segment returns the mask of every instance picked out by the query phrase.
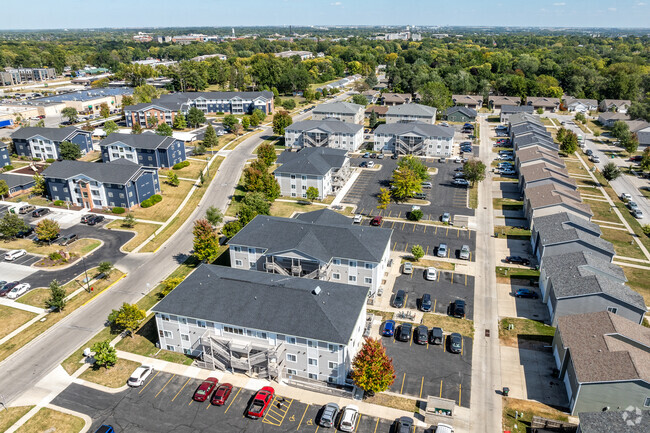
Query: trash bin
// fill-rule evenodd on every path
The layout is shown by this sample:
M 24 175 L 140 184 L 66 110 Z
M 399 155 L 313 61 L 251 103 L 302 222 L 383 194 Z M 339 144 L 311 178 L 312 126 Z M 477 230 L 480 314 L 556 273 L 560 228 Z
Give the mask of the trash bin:
M 509 388 L 507 387 L 503 387 L 503 391 L 501 392 L 504 394 L 502 395 L 507 397 L 509 393 Z

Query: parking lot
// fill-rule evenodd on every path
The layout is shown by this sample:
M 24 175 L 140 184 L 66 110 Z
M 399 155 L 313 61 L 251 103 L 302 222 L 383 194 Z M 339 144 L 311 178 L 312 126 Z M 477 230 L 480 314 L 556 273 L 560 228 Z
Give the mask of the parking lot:
M 463 245 L 468 245 L 470 248 L 470 262 L 475 260 L 474 253 L 475 249 L 476 235 L 473 231 L 460 229 L 448 226 L 432 225 L 383 220 L 381 227 L 388 228 L 393 230 L 391 250 L 396 251 L 410 252 L 411 247 L 415 245 L 420 245 L 424 250 L 426 255 L 436 255 L 439 243 L 446 243 L 448 249 L 447 258 L 454 258 L 458 259 L 460 250 Z M 363 223 L 369 225 L 369 221 Z
M 386 157 L 382 160 L 371 160 L 381 166 L 380 170 L 370 169 L 364 169 L 359 176 L 342 201 L 357 206 L 357 212 L 366 215 L 382 215 L 399 218 L 406 218 L 406 214 L 410 211 L 411 205 L 391 202 L 385 210 L 377 210 L 378 202 L 377 198 L 381 188 L 390 188 L 390 181 L 393 171 L 397 166 L 398 161 Z M 468 188 L 455 186 L 452 182 L 455 169 L 462 165 L 450 161 L 445 163 L 426 161 L 427 166 L 437 168 L 438 173 L 430 177 L 433 187 L 429 189 L 423 189 L 426 199 L 430 204 L 420 206 L 424 214 L 424 219 L 433 220 L 439 220 L 443 212 L 448 212 L 452 215 L 461 215 L 474 216 L 474 210 L 468 207 Z M 370 160 L 358 157 L 352 159 L 350 164 L 354 167 L 358 167 L 361 162 Z
M 245 411 L 255 391 L 235 387 L 224 406 L 214 406 L 207 402 L 199 403 L 192 400 L 193 393 L 202 381 L 162 372 L 155 372 L 142 387 L 131 389 L 115 394 L 107 393 L 78 384 L 72 384 L 53 400 L 52 404 L 87 414 L 93 419 L 93 427 L 88 431 L 95 431 L 101 424 L 110 424 L 120 432 L 225 432 L 309 432 L 314 433 L 319 430 L 317 422 L 321 407 L 286 398 L 282 405 L 279 405 L 281 396 L 276 395 L 272 405 L 262 419 L 252 420 L 245 417 Z M 360 415 L 355 432 L 387 433 L 392 431 L 391 427 L 394 421 Z M 426 430 L 419 428 L 417 432 L 422 433 Z M 426 350 L 425 346 L 418 349 Z
M 392 358 L 395 369 L 396 379 L 391 388 L 392 392 L 414 396 L 425 400 L 429 395 L 449 399 L 464 407 L 469 407 L 471 392 L 471 375 L 472 339 L 463 335 L 461 354 L 450 353 L 446 342 L 441 345 L 421 345 L 414 343 L 412 337 L 410 342 L 400 342 L 391 337 L 382 337 L 387 354 Z

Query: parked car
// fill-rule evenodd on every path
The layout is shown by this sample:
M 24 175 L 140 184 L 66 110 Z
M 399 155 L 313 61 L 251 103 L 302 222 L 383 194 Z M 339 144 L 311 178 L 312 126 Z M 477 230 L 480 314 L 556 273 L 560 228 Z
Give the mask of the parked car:
M 382 335 L 385 336 L 393 336 L 395 331 L 395 321 L 391 320 L 387 320 L 384 324 L 383 330 L 382 331 Z
M 21 283 L 23 284 L 19 284 L 14 287 L 7 293 L 6 297 L 10 299 L 15 299 L 19 297 L 28 291 L 31 287 L 31 285 L 27 283 Z
M 137 367 L 130 377 L 127 382 L 128 386 L 137 387 L 141 386 L 144 382 L 151 374 L 154 370 L 153 366 L 149 365 L 142 365 Z
M 505 258 L 505 262 L 511 264 L 518 264 L 528 266 L 530 265 L 530 261 L 528 259 L 518 256 L 508 256 Z
M 438 247 L 436 255 L 438 256 L 436 257 L 447 257 L 448 250 L 447 245 L 446 243 L 441 243 Z
M 396 339 L 400 341 L 406 342 L 410 341 L 411 336 L 412 332 L 412 325 L 409 323 L 402 323 L 399 328 L 398 335 L 397 333 Z
M 592 155 L 590 158 L 593 163 L 600 163 L 600 159 L 599 156 L 595 155 Z
M 620 196 L 620 199 L 623 201 L 628 201 L 632 199 L 632 196 L 630 194 L 626 193 L 622 193 Z
M 398 157 L 398 154 L 395 153 L 391 155 L 391 159 L 398 159 L 399 155 Z
M 458 172 L 454 173 L 453 177 L 454 179 L 458 179 L 465 178 L 465 173 L 461 171 L 462 172 Z
M 225 383 L 218 386 L 214 392 L 211 398 L 211 404 L 221 406 L 219 405 L 224 405 L 231 393 L 233 388 L 233 385 L 229 383 Z
M 369 168 L 373 168 L 375 164 L 373 161 L 368 161 L 367 163 L 367 167 Z
M 379 153 L 378 155 L 377 153 L 377 159 L 384 159 L 384 155 L 383 153 Z
M 462 351 L 462 336 L 458 333 L 453 333 L 447 338 L 448 344 L 448 348 L 450 353 L 460 354 Z
M 356 426 L 357 420 L 359 416 L 359 410 L 357 406 L 353 405 L 349 405 L 345 407 L 342 413 L 340 422 L 339 429 L 344 432 L 353 432 Z
M 400 289 L 396 293 L 394 297 L 393 303 L 393 307 L 398 308 L 403 308 L 405 299 L 405 291 Z
M 636 209 L 632 211 L 632 215 L 636 218 L 638 219 L 642 219 L 644 217 L 643 213 L 640 209 Z
M 441 221 L 444 223 L 449 223 L 450 221 L 450 213 L 448 212 L 444 212 L 441 217 Z
M 431 189 L 432 187 L 432 183 L 430 182 L 422 182 L 421 184 L 422 188 L 427 189 Z
M 465 186 L 469 186 L 469 181 L 468 181 L 465 179 L 454 179 L 453 182 L 454 185 Z
M 16 286 L 20 283 L 17 281 L 13 281 L 15 282 L 10 282 L 3 285 L 0 289 L 0 297 L 5 296 Z
M 19 250 L 11 250 L 5 253 L 4 258 L 5 260 L 9 261 L 13 261 L 27 254 L 26 250 L 22 249 L 17 249 Z
M 417 192 L 414 194 L 414 198 L 417 199 L 425 200 L 427 196 L 426 197 L 426 193 L 422 192 Z
M 247 416 L 251 418 L 255 419 L 263 417 L 266 411 L 270 405 L 275 395 L 275 392 L 273 388 L 268 386 L 265 386 L 256 393 L 247 410 Z
M 95 215 L 95 216 L 87 221 L 87 225 L 91 226 L 99 223 L 105 219 L 106 218 L 102 215 Z
M 474 129 L 474 125 L 471 123 L 465 123 L 463 126 L 463 128 L 472 129 Z
M 424 312 L 429 312 L 432 310 L 432 306 L 431 295 L 427 293 L 424 293 L 421 299 L 420 305 L 420 309 Z
M 35 206 L 26 204 L 26 205 L 23 206 L 19 208 L 19 213 L 22 214 L 26 214 L 35 210 L 36 209 Z
M 353 223 L 361 224 L 363 219 L 363 216 L 361 214 L 357 214 L 354 216 Z
M 370 158 L 370 154 L 371 153 L 368 152 L 364 153 L 363 158 Z
M 95 217 L 95 214 L 86 214 L 82 216 L 80 220 L 81 223 L 86 223 L 91 219 Z
M 470 258 L 470 249 L 468 245 L 463 245 L 460 250 L 459 257 L 461 259 L 465 260 L 469 260 Z
M 538 294 L 530 289 L 523 288 L 518 290 L 515 293 L 515 297 L 520 298 L 529 298 L 536 299 L 538 298 Z
M 59 243 L 59 245 L 65 246 L 70 244 L 77 240 L 78 237 L 77 234 L 72 233 L 64 236 L 60 238 Z
M 450 315 L 454 317 L 460 318 L 464 318 L 465 316 L 465 305 L 466 305 L 464 300 L 456 300 L 451 303 L 450 308 Z
M 590 149 L 586 149 L 584 153 L 588 156 L 589 156 L 593 155 L 593 151 Z
M 402 273 L 405 274 L 412 274 L 413 272 L 413 266 L 411 262 L 405 262 L 402 267 Z
M 34 228 L 31 226 L 29 226 L 29 227 L 23 230 L 22 230 L 16 234 L 16 237 L 20 238 L 24 238 L 29 236 L 30 235 L 34 232 Z
M 362 161 L 359 165 L 360 168 L 363 168 L 368 166 L 368 162 L 366 161 Z
M 196 390 L 193 396 L 193 400 L 199 402 L 204 402 L 209 396 L 217 385 L 218 383 L 218 379 L 213 377 L 209 377 L 203 381 Z
M 46 208 L 38 208 L 32 212 L 32 217 L 37 218 L 41 217 L 50 213 L 50 209 Z
M 634 211 L 634 210 L 638 209 L 638 204 L 635 202 L 630 200 L 629 202 L 628 200 L 627 206 L 630 210 Z
M 435 281 L 437 278 L 437 269 L 434 267 L 428 267 L 425 272 L 425 279 L 429 280 L 430 281 Z
M 108 425 L 102 425 L 94 432 L 97 433 L 115 433 L 115 432 L 112 426 Z
M 396 433 L 413 433 L 415 428 L 414 426 L 414 422 L 412 418 L 405 416 L 403 416 L 396 420 L 395 425 L 396 427 L 394 431 Z
M 414 340 L 417 344 L 421 344 L 423 345 L 427 344 L 428 340 L 428 329 L 425 325 L 421 325 L 416 327 L 414 335 Z
M 438 345 L 442 344 L 444 337 L 444 333 L 442 328 L 438 327 L 433 327 L 431 330 L 429 338 L 429 343 Z
M 375 226 L 381 226 L 381 225 L 383 221 L 383 217 L 381 216 L 377 216 L 373 217 L 370 223 L 370 225 Z
M 319 422 L 320 427 L 329 428 L 334 426 L 337 416 L 340 410 L 339 406 L 335 403 L 328 403 L 323 407 Z

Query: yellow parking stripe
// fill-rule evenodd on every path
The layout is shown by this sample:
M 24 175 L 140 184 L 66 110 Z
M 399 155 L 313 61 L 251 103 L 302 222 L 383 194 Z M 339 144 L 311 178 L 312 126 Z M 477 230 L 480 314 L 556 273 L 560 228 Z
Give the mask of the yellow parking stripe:
M 439 398 L 441 398 L 442 394 L 442 385 L 443 381 L 441 379 L 440 384 L 440 389 Z
M 416 226 L 416 224 L 413 224 L 413 232 L 415 232 Z
M 448 226 L 446 232 L 445 236 L 448 236 L 449 227 Z
M 419 398 L 423 397 L 422 396 L 423 386 L 424 376 L 423 376 L 421 381 L 421 385 L 420 389 Z
M 451 274 L 451 284 L 453 284 L 454 280 L 454 271 L 452 271 Z
M 310 405 L 308 404 L 305 409 L 301 418 L 298 426 L 296 430 L 299 430 L 301 424 L 303 420 Z
M 361 416 L 360 414 L 357 420 L 357 423 L 354 429 L 354 431 L 357 431 L 358 427 L 360 423 L 360 419 L 362 418 L 362 414 Z
M 433 234 L 437 234 L 437 230 L 438 226 L 435 226 L 435 233 Z
M 404 373 L 402 382 L 400 390 L 400 394 L 404 393 L 403 392 L 403 388 L 405 380 L 405 373 Z
M 434 303 L 433 312 L 437 311 L 436 310 L 437 299 L 434 299 Z
M 425 224 L 424 228 L 424 232 L 422 233 L 426 233 L 426 229 L 427 227 Z
M 237 397 L 243 388 L 240 388 L 237 392 L 233 399 L 231 399 L 231 403 L 228 406 L 224 412 L 224 414 L 227 413 L 234 401 Z
M 462 384 L 459 384 L 459 396 L 458 405 L 460 406 L 461 404 L 461 400 Z
M 467 274 L 465 274 L 465 280 L 464 285 L 467 286 Z
M 403 223 L 402 231 L 403 229 L 404 231 L 405 225 L 405 223 Z
M 394 226 L 395 224 L 395 221 L 393 221 L 391 226 L 391 230 Z
M 146 388 L 160 372 L 161 371 L 157 371 L 156 373 L 149 381 L 139 392 L 140 395 Z
M 377 431 L 378 426 L 379 422 L 379 418 L 377 418 L 376 425 L 374 430 L 373 433 L 376 433 Z
M 171 401 L 173 402 L 180 393 L 189 382 L 191 379 L 192 378 L 188 378 L 188 379 L 183 386 L 177 393 Z
M 175 376 L 175 373 L 160 390 L 155 396 L 156 399 L 157 397 L 164 389 Z
M 396 248 L 397 241 L 396 243 L 395 241 L 393 248 L 394 251 Z
M 427 244 L 427 247 L 425 255 L 428 255 L 429 246 Z

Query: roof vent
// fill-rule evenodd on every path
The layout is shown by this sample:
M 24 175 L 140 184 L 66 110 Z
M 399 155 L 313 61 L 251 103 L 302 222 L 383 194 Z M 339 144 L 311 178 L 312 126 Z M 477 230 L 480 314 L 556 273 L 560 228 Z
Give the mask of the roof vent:
M 318 286 L 311 292 L 315 295 L 319 295 L 320 294 L 321 290 L 320 286 Z

